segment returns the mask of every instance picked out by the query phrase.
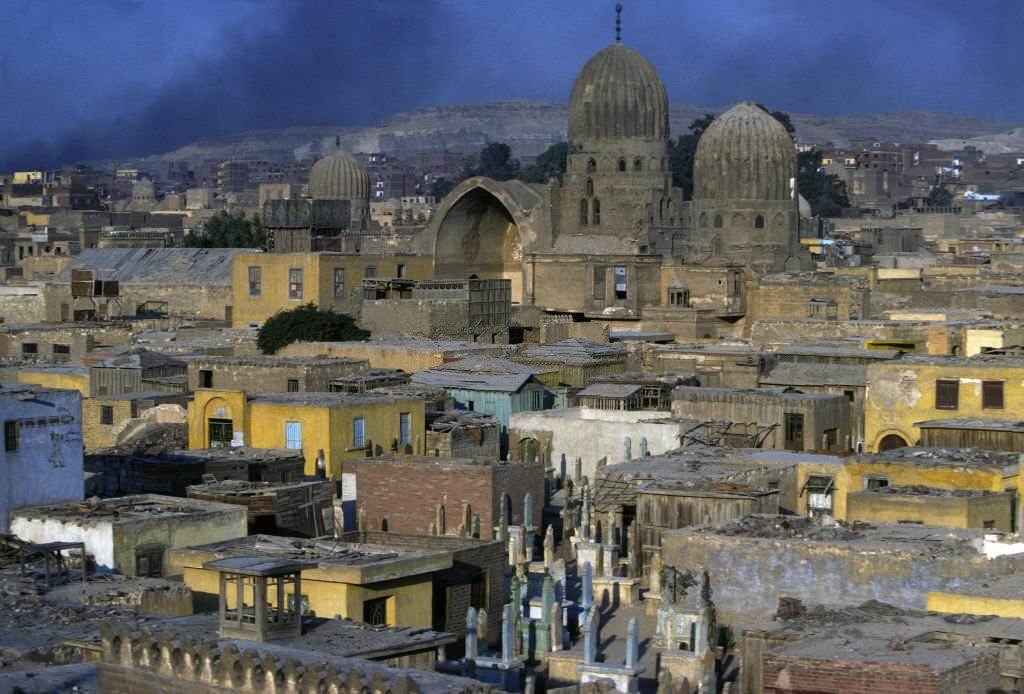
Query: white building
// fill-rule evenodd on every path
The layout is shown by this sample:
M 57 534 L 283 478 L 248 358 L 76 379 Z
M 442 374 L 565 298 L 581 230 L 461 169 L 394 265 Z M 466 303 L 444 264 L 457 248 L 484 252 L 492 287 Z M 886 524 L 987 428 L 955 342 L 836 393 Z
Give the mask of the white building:
M 82 500 L 84 487 L 81 395 L 77 391 L 56 389 L 20 384 L 0 384 L 0 418 L 3 422 L 3 447 L 0 453 L 0 533 L 9 533 L 9 518 L 11 510 L 24 506 Z

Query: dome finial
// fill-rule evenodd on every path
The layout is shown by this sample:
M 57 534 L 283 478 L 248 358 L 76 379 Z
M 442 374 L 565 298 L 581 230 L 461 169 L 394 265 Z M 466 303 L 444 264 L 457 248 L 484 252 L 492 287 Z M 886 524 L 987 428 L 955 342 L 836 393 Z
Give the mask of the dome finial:
M 615 7 L 616 15 L 616 19 L 615 30 L 616 34 L 615 39 L 616 43 L 621 43 L 621 13 L 623 8 L 621 3 L 617 3 Z

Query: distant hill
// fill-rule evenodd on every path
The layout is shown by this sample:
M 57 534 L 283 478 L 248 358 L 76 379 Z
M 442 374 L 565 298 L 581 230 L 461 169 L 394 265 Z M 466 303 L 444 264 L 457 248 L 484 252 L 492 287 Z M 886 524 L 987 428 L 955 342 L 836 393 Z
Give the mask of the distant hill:
M 365 152 L 383 151 L 401 158 L 411 158 L 418 152 L 443 148 L 457 152 L 474 153 L 489 142 L 499 141 L 509 144 L 517 157 L 535 156 L 551 144 L 564 139 L 567 114 L 566 105 L 526 101 L 514 101 L 471 105 L 445 106 L 395 114 L 373 127 L 359 128 L 323 127 L 299 127 L 257 131 L 200 140 L 157 157 L 170 160 L 226 159 L 236 157 L 284 159 L 318 156 L 331 146 L 337 134 L 346 150 Z M 800 142 L 845 144 L 865 140 L 907 142 L 959 140 L 998 135 L 1024 124 L 948 113 L 920 112 L 897 112 L 834 116 L 807 114 L 791 114 Z M 719 113 L 721 108 L 675 105 L 670 108 L 671 131 L 675 135 L 685 132 L 690 122 L 708 112 Z
M 1009 154 L 1024 153 L 1024 128 L 1016 128 L 1009 131 L 988 135 L 984 135 L 963 139 L 954 138 L 933 140 L 932 143 L 944 150 L 960 150 L 968 146 L 972 146 L 988 154 Z

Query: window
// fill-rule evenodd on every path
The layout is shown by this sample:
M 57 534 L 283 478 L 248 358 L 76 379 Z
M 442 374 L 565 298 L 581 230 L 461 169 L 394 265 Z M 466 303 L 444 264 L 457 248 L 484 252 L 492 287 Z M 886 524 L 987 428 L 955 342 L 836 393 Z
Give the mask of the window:
M 52 351 L 54 355 L 63 355 L 70 354 L 70 345 L 64 344 L 52 344 Z
M 838 442 L 838 430 L 835 428 L 828 428 L 823 431 L 823 442 L 825 450 L 833 450 L 836 446 Z
M 470 592 L 470 605 L 477 609 L 486 609 L 488 605 L 487 574 L 482 572 L 472 580 Z
M 290 421 L 285 421 L 285 448 L 290 449 L 302 449 L 302 431 L 300 422 Z
M 534 411 L 538 411 L 542 409 L 542 391 L 538 389 L 533 391 L 532 391 L 530 395 L 531 401 L 530 409 Z
M 22 343 L 22 354 L 27 355 L 31 354 L 33 355 L 38 353 L 38 347 L 37 343 Z
M 722 228 L 723 224 L 723 219 L 721 215 L 716 214 L 713 220 L 713 224 L 714 228 Z
M 109 426 L 114 424 L 114 410 L 113 406 L 103 405 L 100 408 L 100 424 Z
M 287 392 L 299 392 L 299 383 L 298 379 L 287 379 Z
M 765 226 L 765 220 L 763 215 L 758 214 L 755 218 L 754 225 L 755 229 L 763 229 Z
M 5 452 L 11 452 L 18 451 L 20 442 L 20 422 L 17 420 L 6 420 L 4 424 Z
M 163 577 L 163 564 L 164 546 L 157 544 L 147 544 L 136 547 L 136 564 L 135 575 L 146 577 Z
M 363 622 L 372 625 L 387 625 L 387 607 L 388 597 L 378 598 L 365 601 L 363 605 Z
M 406 266 L 402 263 L 396 264 L 396 278 L 403 278 L 405 275 L 405 270 Z
M 982 381 L 982 405 L 983 409 L 1004 409 L 1004 383 L 1001 381 Z
M 591 158 L 587 160 L 587 165 L 586 169 L 587 173 L 591 173 L 595 172 L 597 168 L 597 164 L 595 159 Z
M 353 419 L 353 445 L 352 443 L 353 448 L 362 448 L 366 446 L 365 437 L 365 423 L 363 417 L 357 417 Z
M 225 448 L 229 447 L 233 438 L 233 420 L 212 418 L 208 420 L 208 436 L 210 448 Z
M 406 445 L 411 444 L 412 440 L 411 435 L 411 414 L 407 412 L 404 412 L 399 414 L 399 443 L 402 445 Z
M 289 300 L 302 300 L 303 296 L 303 270 L 299 268 L 291 268 L 288 272 L 288 296 Z
M 855 398 L 855 391 L 851 390 L 843 390 L 844 394 L 848 400 L 848 401 L 853 402 L 854 402 Z
M 634 160 L 633 167 L 634 171 L 641 171 L 642 169 L 642 161 L 639 157 Z
M 344 297 L 345 291 L 345 268 L 334 268 L 333 296 L 336 298 L 340 298 Z
M 600 200 L 596 197 L 592 202 L 592 221 L 593 225 L 600 225 L 600 216 L 601 212 L 600 207 Z
M 579 209 L 579 224 L 582 226 L 586 226 L 588 223 L 588 201 L 585 199 L 581 199 Z
M 600 301 L 604 301 L 606 292 L 606 268 L 602 266 L 593 268 L 593 298 Z
M 784 418 L 784 432 L 785 438 L 784 445 L 786 450 L 791 450 L 800 451 L 804 450 L 804 415 L 801 413 L 785 413 Z
M 935 409 L 954 410 L 958 410 L 958 396 L 959 380 L 937 380 L 935 387 Z
M 376 266 L 372 265 L 365 266 L 364 275 L 364 279 L 372 279 L 377 277 L 377 270 Z
M 615 298 L 618 300 L 626 300 L 628 296 L 627 271 L 625 266 L 615 266 L 614 269 L 615 293 Z
M 880 489 L 889 486 L 889 479 L 882 477 L 868 477 L 865 481 L 865 489 L 870 491 Z
M 469 411 L 474 411 L 475 409 L 475 403 L 472 399 L 467 402 L 467 407 Z
M 995 521 L 993 520 L 984 520 L 983 523 L 983 529 L 995 529 Z
M 206 369 L 201 369 L 199 372 L 199 388 L 213 388 L 213 374 L 212 370 Z
M 258 266 L 250 266 L 248 270 L 249 296 L 252 297 L 259 297 L 262 293 L 262 268 Z
M 589 196 L 593 196 L 594 192 L 594 185 L 592 179 L 588 178 L 585 185 L 586 195 Z
M 619 159 L 618 164 L 618 171 L 621 172 L 625 172 L 627 169 L 627 167 L 625 159 Z

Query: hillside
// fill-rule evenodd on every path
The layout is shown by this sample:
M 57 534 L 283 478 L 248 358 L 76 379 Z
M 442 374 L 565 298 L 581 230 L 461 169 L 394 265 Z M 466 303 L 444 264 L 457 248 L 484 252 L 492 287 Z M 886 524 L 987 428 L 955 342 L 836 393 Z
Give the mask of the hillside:
M 451 151 L 473 153 L 490 141 L 508 142 L 516 156 L 527 157 L 540 153 L 549 145 L 564 138 L 568 109 L 563 105 L 539 102 L 517 101 L 440 107 L 395 114 L 375 126 L 366 128 L 302 127 L 257 131 L 201 140 L 165 154 L 161 158 L 174 160 L 225 159 L 234 157 L 281 158 L 316 156 L 330 146 L 336 135 L 340 135 L 343 147 L 350 151 L 384 151 L 402 158 L 411 158 L 418 152 L 445 148 Z M 832 116 L 811 114 L 791 114 L 800 142 L 845 144 L 859 140 L 914 142 L 962 140 L 998 135 L 1023 124 L 948 113 L 920 112 L 898 112 Z M 670 108 L 671 131 L 675 134 L 683 133 L 691 121 L 707 112 L 720 112 L 720 108 L 675 105 Z

